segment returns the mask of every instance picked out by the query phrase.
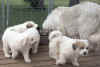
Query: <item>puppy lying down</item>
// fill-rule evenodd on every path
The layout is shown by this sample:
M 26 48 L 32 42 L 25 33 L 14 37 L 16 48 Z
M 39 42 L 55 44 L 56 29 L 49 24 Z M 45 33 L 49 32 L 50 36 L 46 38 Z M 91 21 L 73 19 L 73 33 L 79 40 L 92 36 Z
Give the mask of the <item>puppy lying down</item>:
M 63 64 L 64 64 L 70 60 L 73 65 L 75 66 L 79 66 L 78 59 L 80 56 L 86 56 L 88 53 L 88 49 L 89 43 L 88 45 L 88 40 L 74 39 L 72 39 L 63 35 L 62 34 L 62 33 L 58 31 L 54 31 L 50 33 L 49 38 L 49 42 L 50 40 L 49 45 L 49 56 L 54 59 L 56 59 L 56 65 Z
M 40 36 L 36 28 L 32 27 L 28 29 L 23 32 L 24 33 L 17 32 L 12 29 L 9 30 L 8 28 L 4 33 L 2 38 L 3 44 L 3 49 L 5 57 L 10 58 L 8 57 L 12 57 L 14 60 L 16 58 L 19 52 L 22 53 L 22 54 L 24 57 L 25 62 L 30 63 L 31 61 L 30 57 L 29 56 L 29 52 L 30 48 L 34 47 L 32 48 L 34 48 L 33 52 L 36 53 L 37 53 L 38 49 L 39 39 L 40 41 Z M 9 54 L 9 51 L 11 51 L 12 55 Z

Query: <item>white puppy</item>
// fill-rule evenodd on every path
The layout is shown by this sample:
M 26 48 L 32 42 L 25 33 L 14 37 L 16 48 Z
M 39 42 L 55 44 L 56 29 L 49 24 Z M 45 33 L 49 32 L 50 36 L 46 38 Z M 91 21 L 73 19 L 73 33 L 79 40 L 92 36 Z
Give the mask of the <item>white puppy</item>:
M 22 33 L 23 32 L 29 28 L 33 27 L 36 28 L 39 26 L 34 22 L 32 21 L 27 21 L 21 24 L 15 25 L 11 27 L 7 28 L 10 30 L 14 30 L 14 31 Z
M 54 31 L 50 33 L 49 38 L 50 41 L 49 46 L 49 56 L 54 59 L 56 59 L 56 63 L 57 65 L 62 64 L 64 64 L 70 60 L 74 66 L 79 66 L 78 59 L 80 56 L 86 56 L 88 53 L 88 40 L 73 39 L 70 38 L 62 35 L 62 33 L 58 31 Z
M 32 52 L 37 53 L 38 49 L 39 41 L 40 41 L 40 37 L 39 33 L 36 28 L 32 27 L 33 28 L 30 28 L 24 32 L 22 33 L 17 32 L 12 30 L 8 30 L 4 32 L 4 34 L 2 38 L 3 44 L 3 49 L 5 57 L 9 57 L 7 58 L 12 57 L 14 59 L 15 59 L 18 54 L 18 52 L 21 52 L 24 57 L 25 62 L 30 63 L 31 61 L 31 59 L 29 57 L 29 53 L 30 47 L 31 49 L 34 45 L 34 51 Z M 9 49 L 11 51 L 12 55 L 12 56 L 9 54 Z

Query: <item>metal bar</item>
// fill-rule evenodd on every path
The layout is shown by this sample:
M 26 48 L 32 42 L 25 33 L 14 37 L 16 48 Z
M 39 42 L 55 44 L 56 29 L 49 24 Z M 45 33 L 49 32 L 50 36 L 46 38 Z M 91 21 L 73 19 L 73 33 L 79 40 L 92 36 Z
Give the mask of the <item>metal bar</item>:
M 50 13 L 54 7 L 54 0 L 48 0 L 48 13 Z
M 5 26 L 4 27 L 5 21 L 5 9 L 4 0 L 2 0 L 2 4 L 1 2 L 2 6 L 2 25 L 1 23 L 3 30 Z
M 7 14 L 6 25 L 7 27 L 9 24 L 9 14 L 10 10 L 9 5 L 9 0 L 7 0 Z

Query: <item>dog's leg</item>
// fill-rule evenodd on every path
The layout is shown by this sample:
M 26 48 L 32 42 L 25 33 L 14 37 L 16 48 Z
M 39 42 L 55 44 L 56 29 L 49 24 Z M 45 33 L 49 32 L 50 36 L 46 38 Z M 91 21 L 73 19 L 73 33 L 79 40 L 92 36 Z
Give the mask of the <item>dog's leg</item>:
M 3 49 L 5 57 L 10 58 L 11 56 L 9 53 L 9 48 L 7 42 L 3 42 Z
M 23 52 L 24 59 L 26 63 L 31 63 L 31 60 L 29 56 L 29 49 L 25 50 Z
M 38 50 L 39 42 L 35 42 L 34 47 L 32 49 L 32 53 L 35 54 L 39 51 Z
M 11 50 L 12 52 L 12 58 L 15 59 L 16 59 L 17 55 L 18 57 L 18 52 L 13 49 Z
M 56 55 L 56 51 L 55 53 L 56 49 L 54 46 L 55 44 L 51 42 L 49 44 L 49 56 L 51 59 L 55 59 Z
M 51 49 L 49 49 L 49 57 L 53 58 L 53 53 Z
M 60 54 L 59 59 L 56 59 L 56 65 L 65 64 L 66 63 L 66 59 L 64 55 L 62 54 Z
M 55 52 L 53 48 L 49 48 L 49 56 L 51 59 L 55 59 L 56 57 Z
M 78 58 L 73 58 L 72 60 L 72 64 L 75 66 L 79 67 Z

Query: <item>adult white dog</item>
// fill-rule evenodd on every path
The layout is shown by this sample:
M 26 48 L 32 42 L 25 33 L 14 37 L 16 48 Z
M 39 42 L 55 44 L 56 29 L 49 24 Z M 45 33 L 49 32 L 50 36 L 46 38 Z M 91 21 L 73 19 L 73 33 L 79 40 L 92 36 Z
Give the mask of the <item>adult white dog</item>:
M 59 7 L 53 10 L 49 16 L 48 14 L 48 16 L 44 22 L 42 27 L 43 27 L 44 32 L 48 32 L 49 30 L 49 32 L 53 30 L 59 30 L 68 36 L 74 38 L 87 39 L 89 39 L 89 41 L 91 42 L 90 40 L 91 40 L 94 42 L 93 40 L 95 39 L 93 36 L 95 36 L 96 33 L 100 33 L 100 5 L 97 4 L 92 2 L 83 2 L 85 3 L 81 3 L 72 7 Z M 100 41 L 100 38 L 99 40 L 98 38 L 96 42 Z M 91 38 L 91 34 L 92 36 L 93 39 L 90 39 L 88 38 Z M 95 44 L 94 45 L 95 47 Z
M 62 33 L 58 31 L 54 31 L 50 33 L 49 38 L 50 41 L 49 46 L 49 56 L 54 59 L 56 59 L 56 63 L 57 65 L 61 64 L 65 64 L 66 62 L 71 61 L 74 66 L 79 66 L 78 59 L 80 56 L 86 56 L 88 53 L 88 49 L 89 43 L 88 45 L 88 40 L 73 39 L 70 38 L 62 35 Z
M 43 30 L 46 30 L 46 32 L 54 30 L 59 30 L 64 33 L 68 36 L 68 35 L 72 37 L 73 36 L 77 35 L 78 33 L 80 36 L 80 38 L 84 39 L 88 38 L 88 36 L 96 32 L 96 30 L 97 32 L 99 27 L 100 21 L 99 23 L 100 19 L 100 12 L 99 14 L 100 10 L 100 5 L 99 5 L 95 3 L 90 2 L 86 2 L 84 3 L 83 3 L 76 5 L 72 7 L 59 7 L 53 10 L 48 16 L 44 22 L 42 28 L 43 26 Z
M 8 30 L 5 31 L 2 38 L 3 44 L 3 49 L 5 57 L 9 57 L 7 58 L 11 57 L 15 59 L 18 54 L 18 52 L 21 52 L 24 57 L 25 62 L 30 63 L 31 61 L 31 59 L 29 57 L 29 52 L 30 48 L 34 47 L 32 48 L 34 48 L 33 52 L 36 53 L 37 53 L 38 49 L 39 41 L 40 41 L 40 37 L 39 33 L 36 28 L 32 27 L 28 29 L 23 32 L 24 33 L 17 32 L 12 29 Z M 11 51 L 12 55 L 10 55 L 9 51 Z
M 44 33 L 48 33 L 54 30 L 59 30 L 63 32 L 64 34 L 62 27 L 63 29 L 63 25 L 62 22 L 59 21 L 61 20 L 60 17 L 61 15 L 67 7 L 57 7 L 59 8 L 55 8 L 47 17 L 45 21 L 44 19 L 44 22 L 42 26 L 43 27 L 43 31 Z

